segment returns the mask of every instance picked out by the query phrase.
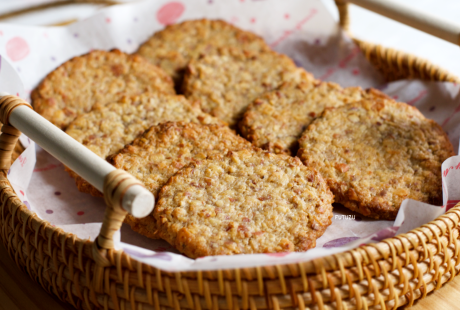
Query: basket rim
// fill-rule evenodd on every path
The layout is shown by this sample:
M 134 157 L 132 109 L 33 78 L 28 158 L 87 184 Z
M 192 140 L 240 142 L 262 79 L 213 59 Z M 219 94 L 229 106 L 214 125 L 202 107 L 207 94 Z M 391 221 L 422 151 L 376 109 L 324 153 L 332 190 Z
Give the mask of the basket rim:
M 399 70 L 403 70 L 404 64 L 408 66 L 410 71 L 407 80 L 414 79 L 413 73 L 414 67 L 422 68 L 421 73 L 424 74 L 422 78 L 414 77 L 417 79 L 444 82 L 448 82 L 460 84 L 460 77 L 452 73 L 438 65 L 433 63 L 429 60 L 419 56 L 411 54 L 410 53 L 393 48 L 386 47 L 378 43 L 368 42 L 352 36 L 349 37 L 356 43 L 369 61 L 372 56 L 377 56 L 386 61 L 387 64 L 397 66 Z

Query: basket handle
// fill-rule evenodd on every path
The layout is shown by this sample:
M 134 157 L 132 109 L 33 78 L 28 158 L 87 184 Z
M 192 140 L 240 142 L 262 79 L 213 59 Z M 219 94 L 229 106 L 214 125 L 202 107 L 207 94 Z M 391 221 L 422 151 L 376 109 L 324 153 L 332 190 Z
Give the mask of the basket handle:
M 335 0 L 337 6 L 339 11 L 340 25 L 345 31 L 349 32 L 350 17 L 349 16 L 348 3 L 351 3 L 412 27 L 419 30 L 437 37 L 449 42 L 460 46 L 460 24 L 434 16 L 416 8 L 404 4 L 400 1 L 390 0 Z
M 103 192 L 107 206 L 100 233 L 93 245 L 93 257 L 97 264 L 102 267 L 110 264 L 106 257 L 106 252 L 114 247 L 113 236 L 120 228 L 125 217 L 128 213 L 136 217 L 144 217 L 151 213 L 155 204 L 153 194 L 146 189 L 141 182 L 125 171 L 116 169 L 111 165 L 45 119 L 33 110 L 31 106 L 19 97 L 8 95 L 2 96 L 0 92 L 0 121 L 4 123 L 0 137 L 0 169 L 6 170 L 10 168 L 11 162 L 11 153 L 22 131 L 30 138 L 55 157 L 98 189 Z

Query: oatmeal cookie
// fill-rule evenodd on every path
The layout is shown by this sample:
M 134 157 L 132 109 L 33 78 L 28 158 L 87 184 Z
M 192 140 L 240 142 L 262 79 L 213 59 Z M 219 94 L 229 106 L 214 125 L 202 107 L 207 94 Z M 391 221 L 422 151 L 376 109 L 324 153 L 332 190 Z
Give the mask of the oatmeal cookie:
M 333 195 L 319 174 L 314 169 L 304 166 L 299 159 L 284 155 L 248 149 L 212 156 L 205 160 L 195 162 L 184 168 L 174 175 L 160 191 L 158 202 L 154 212 L 159 230 L 159 235 L 184 254 L 192 258 L 213 255 L 220 255 L 304 251 L 315 247 L 317 238 L 321 236 L 331 223 Z
M 180 121 L 193 122 L 203 124 L 223 124 L 219 120 L 205 113 L 195 104 L 189 102 L 183 96 L 158 93 L 146 93 L 138 96 L 124 97 L 118 102 L 112 103 L 104 107 L 98 106 L 88 113 L 83 114 L 78 117 L 68 126 L 66 133 L 81 143 L 100 157 L 104 158 L 121 150 L 126 144 L 130 143 L 139 135 L 153 125 L 168 121 Z M 102 194 L 79 176 L 72 172 L 71 175 L 76 178 L 76 182 L 80 191 L 89 193 L 96 196 L 102 196 Z
M 446 134 L 438 124 L 426 118 L 414 107 L 388 99 L 381 98 L 376 100 L 365 100 L 335 108 L 326 109 L 322 115 L 311 123 L 299 141 L 300 148 L 298 155 L 306 165 L 317 169 L 325 179 L 335 196 L 335 202 L 341 203 L 351 210 L 372 218 L 394 220 L 402 201 L 408 198 L 432 204 L 442 204 L 441 163 L 454 154 L 453 148 Z
M 171 176 L 183 167 L 193 162 L 205 159 L 211 155 L 225 153 L 232 150 L 239 150 L 253 147 L 250 143 L 237 135 L 227 126 L 217 125 L 205 125 L 181 122 L 167 122 L 152 127 L 116 154 L 110 157 L 108 161 L 117 168 L 125 170 L 144 183 L 145 187 L 157 197 L 158 192 Z M 152 215 L 142 219 L 138 219 L 128 215 L 125 221 L 131 225 L 132 229 L 148 237 L 157 238 L 156 230 L 156 223 Z
M 316 81 L 312 83 L 287 84 L 274 91 L 264 94 L 249 105 L 239 124 L 239 128 L 242 135 L 256 146 L 275 153 L 296 154 L 298 147 L 297 141 L 310 123 L 323 112 L 326 107 L 336 107 L 366 98 L 376 97 L 387 97 L 382 93 L 373 89 L 364 92 L 360 87 L 341 88 L 338 84 L 327 82 Z
M 192 59 L 196 59 L 201 55 L 205 55 L 214 54 L 218 48 L 230 46 L 237 47 L 243 50 L 247 50 L 257 52 L 271 50 L 262 38 L 250 32 L 242 30 L 222 20 L 212 20 L 203 19 L 199 20 L 193 20 L 167 26 L 165 29 L 154 34 L 148 41 L 141 45 L 137 53 L 148 59 L 152 63 L 164 69 L 167 73 L 171 75 L 176 82 L 180 82 L 183 71 Z
M 248 53 L 230 49 L 220 49 L 221 55 L 206 56 L 196 60 L 192 60 L 187 68 L 184 79 L 183 88 L 184 93 L 190 100 L 199 101 L 204 111 L 225 121 L 231 126 L 235 125 L 251 102 L 262 94 L 275 89 L 288 82 L 296 83 L 313 81 L 312 75 L 297 67 L 289 57 L 275 52 L 256 53 Z
M 65 129 L 72 120 L 79 115 L 90 110 L 95 104 L 104 105 L 118 100 L 125 95 L 137 95 L 150 91 L 159 91 L 171 94 L 175 93 L 172 79 L 161 69 L 153 65 L 140 56 L 126 54 L 118 50 L 106 51 L 97 50 L 72 59 L 66 62 L 46 76 L 36 89 L 32 93 L 31 97 L 35 111 L 60 128 Z

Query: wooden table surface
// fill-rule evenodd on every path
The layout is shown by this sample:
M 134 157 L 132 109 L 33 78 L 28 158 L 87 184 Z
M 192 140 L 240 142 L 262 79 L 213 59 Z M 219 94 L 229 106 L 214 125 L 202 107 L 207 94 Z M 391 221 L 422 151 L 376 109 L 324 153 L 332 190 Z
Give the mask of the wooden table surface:
M 34 281 L 25 273 L 20 270 L 9 256 L 7 251 L 2 243 L 0 245 L 0 310 L 33 310 L 37 309 L 50 310 L 59 310 L 63 309 L 67 310 L 74 309 L 70 304 L 68 305 L 60 301 L 57 297 L 49 295 L 41 286 L 41 285 Z
M 64 304 L 56 297 L 48 294 L 39 284 L 34 281 L 17 267 L 14 262 L 9 256 L 3 244 L 0 244 L 0 310 L 30 310 L 41 309 L 46 310 L 66 310 L 75 309 L 70 305 Z M 416 303 L 410 310 L 441 310 L 460 309 L 460 277 L 456 277 L 453 281 L 431 294 L 426 298 Z

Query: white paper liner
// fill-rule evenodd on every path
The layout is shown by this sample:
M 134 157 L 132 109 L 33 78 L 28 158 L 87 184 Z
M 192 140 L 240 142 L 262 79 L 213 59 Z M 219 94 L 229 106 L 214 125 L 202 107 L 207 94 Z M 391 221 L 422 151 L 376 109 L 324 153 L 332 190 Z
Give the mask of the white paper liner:
M 275 50 L 288 54 L 300 66 L 304 67 L 318 78 L 339 83 L 343 86 L 377 87 L 396 99 L 416 106 L 428 117 L 433 119 L 443 126 L 456 149 L 460 135 L 460 105 L 459 86 L 454 84 L 416 81 L 401 81 L 383 85 L 383 78 L 367 61 L 350 39 L 344 36 L 324 6 L 319 0 L 261 1 L 244 1 L 190 0 L 186 1 L 163 1 L 147 2 L 111 7 L 88 19 L 65 27 L 34 27 L 0 24 L 0 55 L 4 55 L 0 60 L 0 89 L 27 99 L 31 91 L 47 73 L 66 60 L 94 49 L 110 49 L 115 47 L 127 52 L 132 52 L 154 32 L 161 29 L 168 23 L 199 18 L 225 19 L 239 27 L 261 34 Z M 304 253 L 282 253 L 208 257 L 194 260 L 185 257 L 164 241 L 151 239 L 141 236 L 124 226 L 116 239 L 116 245 L 138 260 L 165 270 L 206 270 L 293 263 L 344 251 L 369 242 L 375 242 L 415 228 L 436 218 L 460 199 L 460 189 L 455 186 L 460 180 L 460 158 L 456 156 L 446 161 L 443 166 L 444 195 L 444 207 L 437 207 L 410 200 L 404 201 L 395 222 L 370 220 L 341 207 L 335 208 L 333 222 L 322 237 L 318 239 L 316 248 Z M 73 180 L 64 170 L 63 165 L 22 135 L 21 140 L 27 149 L 11 167 L 8 177 L 20 199 L 41 218 L 84 239 L 94 239 L 99 231 L 105 208 L 103 200 L 78 192 Z M 22 88 L 21 79 L 24 83 L 25 93 Z

